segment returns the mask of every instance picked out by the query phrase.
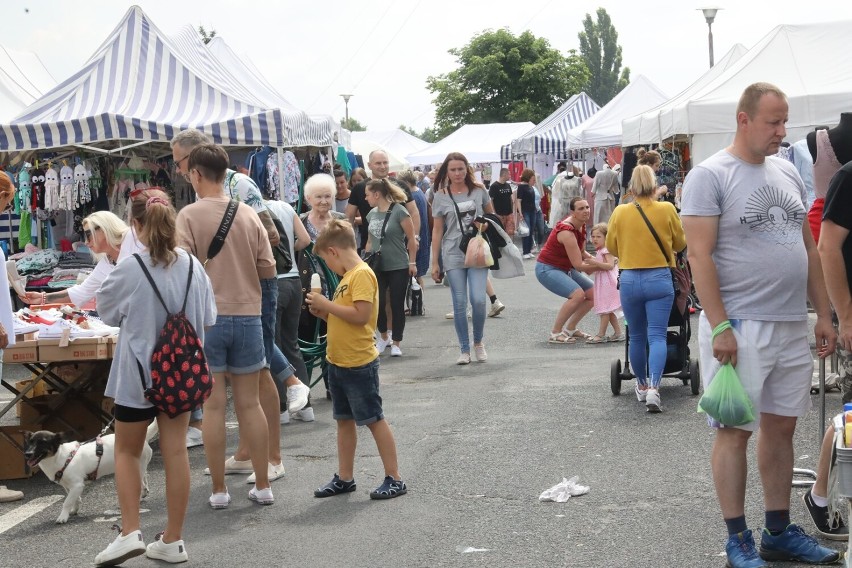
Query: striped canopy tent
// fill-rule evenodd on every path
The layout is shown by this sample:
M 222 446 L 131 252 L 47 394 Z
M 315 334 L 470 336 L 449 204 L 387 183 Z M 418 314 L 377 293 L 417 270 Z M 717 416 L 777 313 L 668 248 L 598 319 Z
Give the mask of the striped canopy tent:
M 188 128 L 198 128 L 211 136 L 217 143 L 230 146 L 289 146 L 282 110 L 268 109 L 243 89 L 233 89 L 208 78 L 209 69 L 203 62 L 190 59 L 162 33 L 139 7 L 130 8 L 122 20 L 81 70 L 43 96 L 6 125 L 0 125 L 0 151 L 19 151 L 68 147 L 75 147 L 107 153 L 153 142 L 167 142 L 179 131 Z
M 553 156 L 557 159 L 567 159 L 568 146 L 566 139 L 569 131 L 589 118 L 599 110 L 600 106 L 588 96 L 584 91 L 571 97 L 555 111 L 532 129 L 520 137 L 514 140 L 501 151 L 501 158 L 509 160 L 516 156 L 535 154 L 543 154 Z

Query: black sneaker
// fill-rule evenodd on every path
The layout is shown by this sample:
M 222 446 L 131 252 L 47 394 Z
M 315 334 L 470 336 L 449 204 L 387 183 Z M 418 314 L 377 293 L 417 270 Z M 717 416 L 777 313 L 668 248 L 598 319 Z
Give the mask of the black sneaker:
M 846 541 L 849 535 L 849 531 L 840 514 L 836 514 L 834 519 L 830 519 L 828 507 L 821 507 L 815 504 L 812 497 L 812 489 L 808 489 L 802 498 L 809 515 L 815 526 L 818 532 L 822 537 L 833 540 Z
M 386 476 L 381 486 L 377 488 L 370 493 L 370 498 L 376 500 L 391 499 L 403 495 L 407 493 L 407 485 L 401 480 L 397 480 L 390 476 Z
M 314 491 L 314 496 L 318 498 L 323 498 L 342 494 L 352 492 L 356 490 L 356 484 L 354 480 L 348 481 L 341 480 L 338 474 L 335 474 L 332 480 L 323 486 Z

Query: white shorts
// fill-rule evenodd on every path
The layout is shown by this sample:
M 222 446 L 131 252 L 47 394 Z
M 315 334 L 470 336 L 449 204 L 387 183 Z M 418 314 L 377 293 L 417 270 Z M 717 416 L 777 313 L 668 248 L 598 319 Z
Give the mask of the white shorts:
M 814 368 L 814 362 L 808 341 L 809 327 L 807 321 L 776 321 L 730 320 L 738 346 L 736 370 L 742 384 L 753 404 L 756 417 L 754 421 L 736 428 L 755 432 L 759 428 L 760 413 L 767 413 L 781 416 L 798 417 L 805 415 L 811 407 L 810 389 Z M 708 387 L 721 365 L 713 356 L 712 341 L 712 330 L 703 311 L 699 317 L 698 339 L 701 375 L 704 390 Z M 708 423 L 713 427 L 727 427 L 708 417 Z

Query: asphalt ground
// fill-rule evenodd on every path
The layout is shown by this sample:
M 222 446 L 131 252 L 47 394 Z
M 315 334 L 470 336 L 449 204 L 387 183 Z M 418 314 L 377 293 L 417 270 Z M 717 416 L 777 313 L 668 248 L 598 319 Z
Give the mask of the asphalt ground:
M 334 421 L 322 385 L 313 389 L 316 422 L 282 425 L 285 476 L 272 484 L 276 503 L 263 508 L 248 500 L 244 475 L 228 477 L 233 502 L 228 510 L 213 510 L 206 504 L 210 489 L 203 448 L 191 449 L 192 489 L 184 535 L 191 566 L 231 567 L 246 566 L 553 567 L 724 567 L 725 529 L 715 497 L 708 460 L 713 434 L 696 410 L 697 398 L 678 379 L 664 379 L 661 391 L 664 413 L 649 415 L 632 394 L 632 383 L 624 383 L 621 397 L 610 393 L 611 361 L 623 357 L 624 344 L 550 345 L 545 341 L 560 299 L 543 289 L 534 278 L 532 261 L 527 261 L 526 277 L 494 281 L 499 297 L 508 306 L 501 316 L 486 320 L 487 362 L 455 366 L 458 350 L 452 321 L 443 318 L 450 308 L 449 288 L 429 284 L 424 287 L 425 317 L 408 319 L 401 359 L 382 355 L 381 378 L 385 412 L 396 438 L 402 474 L 410 489 L 407 495 L 385 502 L 371 501 L 367 493 L 382 482 L 383 469 L 368 429 L 360 428 L 356 464 L 357 492 L 327 499 L 314 499 L 312 490 L 326 482 L 337 469 Z M 80 514 L 65 525 L 54 525 L 64 491 L 40 473 L 31 479 L 3 482 L 25 492 L 25 500 L 0 506 L 0 567 L 88 566 L 115 535 L 109 528 L 119 517 L 113 477 L 101 479 L 86 489 Z M 142 531 L 148 542 L 165 526 L 163 463 L 156 447 L 149 469 L 151 494 L 142 504 Z M 795 440 L 796 466 L 815 468 L 821 434 L 815 395 L 813 409 L 798 427 Z M 591 491 L 561 504 L 538 502 L 540 492 L 573 475 Z M 749 524 L 757 533 L 763 522 L 762 496 L 754 460 L 750 463 L 746 513 Z M 792 520 L 812 531 L 801 501 L 802 489 L 792 489 Z M 838 392 L 827 394 L 828 416 L 842 408 Z M 237 432 L 231 410 L 228 449 L 236 448 Z M 131 567 L 148 566 L 155 562 L 139 556 L 124 564 Z M 595 333 L 598 319 L 592 313 L 581 328 Z M 6 367 L 7 378 L 13 378 L 19 369 Z

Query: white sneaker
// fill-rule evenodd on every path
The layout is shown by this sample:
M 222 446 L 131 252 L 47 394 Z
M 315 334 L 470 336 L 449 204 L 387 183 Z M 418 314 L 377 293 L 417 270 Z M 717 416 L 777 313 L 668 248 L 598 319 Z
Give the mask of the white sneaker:
M 487 315 L 492 318 L 498 316 L 505 308 L 505 306 L 498 298 L 491 306 L 489 313 Z
M 190 426 L 189 426 L 187 431 L 186 440 L 186 447 L 189 448 L 200 446 L 203 446 L 203 439 L 202 432 L 200 429 Z
M 456 364 L 459 365 L 465 365 L 470 364 L 471 360 L 470 353 L 461 353 L 458 358 Z
M 315 420 L 315 416 L 313 407 L 308 407 L 296 412 L 291 414 L 291 418 L 294 420 L 298 420 L 306 422 L 312 422 Z
M 376 347 L 380 355 L 385 351 L 385 349 L 393 342 L 389 334 L 387 339 L 382 339 L 381 334 L 376 340 Z
M 253 472 L 251 461 L 250 460 L 238 461 L 232 456 L 225 460 L 225 469 L 224 471 L 225 475 L 234 474 L 249 474 Z M 209 468 L 205 468 L 203 473 L 206 475 L 210 475 Z
M 287 390 L 288 412 L 292 413 L 298 411 L 305 407 L 308 403 L 310 392 L 310 387 L 300 382 L 299 384 L 288 387 Z
M 533 258 L 533 255 L 529 253 L 523 255 L 523 259 L 529 259 Z
M 281 425 L 289 424 L 290 422 L 290 416 L 289 411 L 286 410 L 280 413 L 280 421 L 279 421 Z
M 641 390 L 638 385 L 637 383 L 635 386 L 635 393 L 638 401 L 642 402 L 646 402 L 647 390 Z
M 481 345 L 475 345 L 474 347 L 476 359 L 479 362 L 483 362 L 487 361 L 487 353 L 485 349 L 484 345 L 480 344 Z
M 157 535 L 156 540 L 148 545 L 145 554 L 148 558 L 160 560 L 170 563 L 180 563 L 188 561 L 188 557 L 183 540 L 178 540 L 171 543 L 164 543 L 162 540 L 163 532 Z
M 213 493 L 209 498 L 209 505 L 214 509 L 223 509 L 227 508 L 231 501 L 231 498 L 227 490 L 223 493 Z
M 662 412 L 661 404 L 661 400 L 658 389 L 648 388 L 646 392 L 646 404 L 647 412 L 652 413 L 657 413 Z
M 268 478 L 269 482 L 274 481 L 284 476 L 285 472 L 283 462 L 277 465 L 270 463 L 268 465 Z M 247 478 L 246 483 L 249 484 L 256 484 L 256 476 L 254 472 Z
M 95 566 L 114 566 L 119 565 L 131 558 L 144 554 L 146 550 L 141 531 L 137 530 L 125 535 L 119 534 L 112 543 L 111 543 L 95 557 Z
M 402 353 L 401 348 L 397 345 L 392 343 L 391 348 L 391 357 L 401 357 Z
M 445 315 L 445 319 L 451 320 L 454 319 L 454 312 L 450 312 L 446 314 Z M 472 311 L 469 307 L 467 314 L 468 319 L 472 319 Z
M 249 499 L 258 503 L 262 505 L 270 505 L 274 504 L 274 497 L 270 488 L 259 490 L 253 487 L 249 492 Z

